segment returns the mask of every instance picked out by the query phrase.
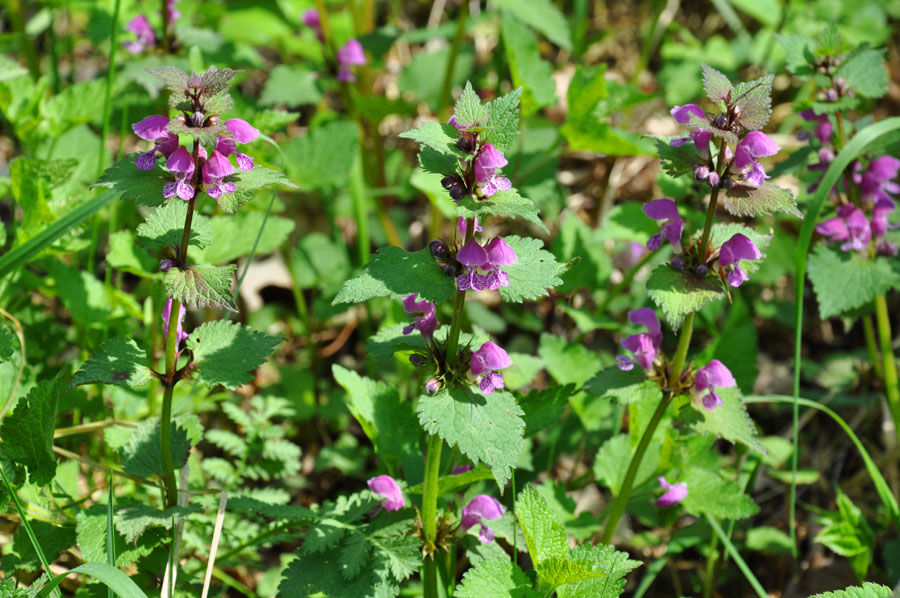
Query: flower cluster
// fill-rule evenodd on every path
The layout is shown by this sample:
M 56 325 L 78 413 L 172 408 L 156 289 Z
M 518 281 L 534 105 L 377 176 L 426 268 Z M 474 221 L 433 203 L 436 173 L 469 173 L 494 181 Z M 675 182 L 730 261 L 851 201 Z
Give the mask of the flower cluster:
M 457 253 L 457 260 L 465 267 L 465 271 L 457 277 L 457 285 L 459 290 L 464 291 L 470 289 L 478 291 L 486 289 L 497 290 L 502 286 L 509 287 L 509 274 L 499 268 L 517 263 L 517 257 L 512 248 L 501 238 L 497 237 L 492 239 L 484 246 L 480 245 L 473 236 Z
M 182 112 L 175 120 L 163 115 L 149 116 L 132 125 L 135 135 L 154 143 L 150 149 L 136 158 L 136 166 L 142 170 L 151 170 L 156 166 L 158 154 L 165 158 L 165 166 L 175 179 L 163 186 L 163 198 L 176 196 L 185 201 L 193 199 L 196 189 L 204 188 L 210 197 L 218 198 L 223 194 L 236 192 L 236 185 L 224 179 L 236 172 L 229 158 L 234 153 L 239 170 L 248 171 L 254 167 L 254 159 L 238 151 L 236 143 L 249 143 L 259 135 L 259 131 L 243 119 L 231 119 L 220 125 L 217 114 L 207 114 L 207 102 L 221 93 L 223 79 L 228 80 L 231 72 L 220 75 L 223 71 L 211 70 L 201 75 L 184 76 L 182 92 L 186 100 L 178 104 Z M 180 144 L 176 130 L 193 134 L 195 139 L 193 152 Z M 215 139 L 207 148 L 200 143 L 200 139 Z
M 340 82 L 353 82 L 357 79 L 350 69 L 351 66 L 361 66 L 366 64 L 367 60 L 362 46 L 358 40 L 351 38 L 342 46 L 336 50 L 335 54 L 338 70 L 336 78 Z M 309 9 L 303 13 L 302 20 L 305 25 L 313 29 L 318 40 L 324 44 L 324 38 L 321 27 L 319 13 L 314 9 Z

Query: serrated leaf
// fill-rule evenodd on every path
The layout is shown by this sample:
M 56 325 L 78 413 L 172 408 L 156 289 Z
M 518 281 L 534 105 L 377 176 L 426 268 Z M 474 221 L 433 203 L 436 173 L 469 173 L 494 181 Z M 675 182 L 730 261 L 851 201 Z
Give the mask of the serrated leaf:
M 283 148 L 286 159 L 285 168 L 290 177 L 294 181 L 304 190 L 319 189 L 328 190 L 334 187 L 344 187 L 349 173 L 357 159 L 360 149 L 359 128 L 353 121 L 339 120 L 309 130 L 305 136 L 294 138 L 284 144 Z
M 322 98 L 322 93 L 317 84 L 318 74 L 301 66 L 293 65 L 279 64 L 272 69 L 261 93 L 259 103 L 264 106 L 283 105 L 289 108 L 295 108 L 305 104 L 315 104 Z M 259 127 L 258 123 L 254 122 L 255 126 Z M 292 119 L 296 118 L 296 113 Z
M 524 2 L 517 0 L 498 0 L 494 3 L 503 10 L 509 12 L 513 17 L 534 28 L 548 38 L 551 42 L 564 49 L 568 50 L 572 48 L 570 28 L 568 22 L 562 12 L 549 0 L 531 0 Z
M 184 225 L 187 214 L 188 207 L 187 203 L 179 199 L 174 199 L 152 211 L 144 223 L 140 224 L 137 229 L 137 240 L 140 245 L 151 251 L 168 247 L 179 248 L 184 234 Z M 211 244 L 214 238 L 209 219 L 201 214 L 195 213 L 193 217 L 189 240 L 189 244 L 202 248 Z
M 254 198 L 257 190 L 273 185 L 280 185 L 292 189 L 299 188 L 282 173 L 272 169 L 257 166 L 248 171 L 238 171 L 224 180 L 228 182 L 233 182 L 236 187 L 235 193 L 223 193 L 216 200 L 224 212 L 231 214 L 235 212 Z
M 484 141 L 493 145 L 501 152 L 506 153 L 513 149 L 519 136 L 519 112 L 518 108 L 523 88 L 518 88 L 490 102 L 486 107 L 490 114 L 487 125 L 483 129 L 481 136 Z
M 116 531 L 122 534 L 128 543 L 134 544 L 149 527 L 161 527 L 169 531 L 174 524 L 194 513 L 202 511 L 200 507 L 196 505 L 171 507 L 164 510 L 159 510 L 144 504 L 140 504 L 123 508 L 116 513 L 115 522 Z
M 467 81 L 465 86 L 454 107 L 454 115 L 459 126 L 466 129 L 482 124 L 487 120 L 489 115 L 487 110 L 472 87 L 471 82 Z
M 2 565 L 7 575 L 17 570 L 35 571 L 41 569 L 41 561 L 24 526 L 20 525 L 13 536 L 11 544 L 6 544 Z M 46 558 L 51 561 L 55 561 L 61 552 L 73 546 L 76 540 L 73 528 L 68 525 L 56 525 L 35 519 L 30 524 L 36 540 Z M 24 594 L 5 594 L 0 584 L 0 597 L 5 598 L 26 598 Z M 35 593 L 29 592 L 29 598 L 33 597 Z M 41 585 L 35 581 L 36 586 Z
M 225 320 L 220 320 L 203 324 L 192 332 L 185 343 L 193 356 L 193 365 L 196 369 L 199 380 L 209 386 L 223 385 L 227 388 L 235 389 L 253 380 L 253 373 L 277 347 L 281 340 L 236 323 Z
M 167 296 L 178 300 L 183 304 L 196 308 L 208 307 L 233 311 L 238 311 L 231 289 L 234 276 L 236 269 L 236 265 L 216 266 L 209 264 L 188 265 L 185 269 L 172 268 L 165 275 L 164 282 L 166 289 Z
M 84 562 L 110 563 L 110 559 L 107 550 L 107 505 L 97 504 L 76 513 L 76 525 L 75 529 L 78 547 L 81 552 L 81 557 Z M 167 538 L 161 533 L 150 533 L 142 534 L 137 543 L 133 545 L 127 544 L 122 533 L 114 532 L 115 566 L 124 568 L 138 559 L 151 553 L 155 547 Z
M 138 154 L 131 154 L 117 162 L 103 173 L 94 186 L 109 188 L 119 194 L 122 199 L 133 200 L 140 204 L 150 206 L 157 206 L 163 204 L 163 186 L 168 182 L 173 182 L 173 176 L 157 165 L 151 170 L 142 170 L 138 169 L 135 162 Z
M 499 291 L 504 301 L 517 303 L 529 300 L 534 300 L 549 294 L 549 290 L 563 283 L 560 277 L 567 268 L 565 264 L 558 263 L 553 255 L 543 249 L 543 243 L 540 239 L 514 236 L 509 236 L 502 239 L 515 251 L 517 259 L 515 264 L 501 267 L 509 276 L 509 287 L 500 287 Z
M 688 512 L 695 515 L 707 514 L 719 518 L 736 520 L 750 517 L 758 512 L 759 508 L 750 497 L 743 493 L 737 483 L 722 477 L 717 473 L 692 466 L 687 472 L 684 479 L 688 489 L 688 495 L 681 503 Z
M 431 148 L 442 154 L 463 159 L 472 158 L 469 154 L 464 153 L 456 147 L 458 136 L 458 131 L 453 125 L 429 121 L 421 124 L 416 128 L 400 134 L 399 137 L 413 140 L 420 144 Z
M 698 431 L 707 433 L 734 443 L 740 442 L 749 448 L 761 454 L 765 454 L 765 450 L 759 439 L 755 424 L 749 415 L 738 388 L 719 388 L 715 390 L 724 403 L 709 411 L 697 402 L 697 406 L 688 408 L 693 409 L 691 426 Z
M 475 463 L 484 463 L 490 467 L 501 489 L 509 479 L 524 445 L 523 439 L 525 424 L 522 418 L 523 413 L 512 394 L 505 391 L 495 391 L 488 397 L 468 386 L 449 389 L 444 389 L 433 395 L 420 397 L 417 407 L 419 422 L 429 434 L 437 434 L 451 446 L 455 446 Z
M 385 247 L 377 251 L 366 265 L 362 274 L 346 282 L 332 304 L 351 303 L 359 303 L 374 297 L 390 297 L 401 299 L 410 294 L 418 293 L 419 300 L 423 299 L 435 302 L 445 301 L 454 296 L 456 289 L 455 279 L 446 276 L 427 248 L 416 252 L 407 252 L 397 247 Z
M 423 171 L 444 175 L 453 175 L 458 174 L 459 170 L 458 166 L 459 162 L 457 158 L 440 152 L 430 147 L 426 146 L 421 148 L 418 157 L 419 164 Z
M 564 528 L 556 516 L 536 490 L 529 483 L 519 492 L 516 502 L 515 514 L 525 536 L 527 547 L 533 562 L 537 564 L 552 558 L 566 558 L 569 553 L 569 547 Z
M 549 425 L 558 422 L 565 410 L 569 397 L 575 393 L 575 384 L 555 385 L 548 388 L 539 390 L 533 388 L 524 396 L 517 394 L 518 403 L 525 413 L 524 417 L 526 425 L 525 438 L 533 436 Z
M 476 566 L 466 571 L 461 583 L 456 589 L 455 594 L 458 598 L 485 598 L 489 596 L 493 598 L 541 598 L 542 594 L 532 588 L 531 582 L 522 570 L 507 559 L 493 559 L 479 562 Z
M 879 98 L 887 93 L 888 83 L 888 77 L 884 62 L 884 50 L 863 46 L 850 54 L 836 72 L 836 76 L 841 77 L 845 80 L 845 84 L 859 95 L 870 98 Z
M 821 101 L 811 101 L 810 106 L 816 115 L 827 114 L 834 114 L 838 112 L 847 112 L 856 109 L 860 103 L 860 99 L 855 96 L 844 96 L 833 102 Z
M 552 66 L 541 58 L 535 34 L 523 23 L 516 19 L 501 19 L 501 30 L 505 51 L 508 58 L 513 85 L 522 86 L 522 114 L 530 114 L 543 107 L 555 104 L 557 100 L 555 92 L 556 86 L 552 76 L 553 72 Z
M 161 444 L 161 430 L 158 418 L 151 418 L 142 422 L 137 428 L 133 430 L 127 444 L 123 446 L 120 452 L 123 468 L 128 473 L 141 477 L 148 478 L 154 475 L 163 476 Z M 175 469 L 181 469 L 186 463 L 191 444 L 185 429 L 177 424 L 172 424 L 171 433 L 171 449 Z
M 294 229 L 295 223 L 292 219 L 269 215 L 267 219 L 264 212 L 244 211 L 230 216 L 214 216 L 209 223 L 211 235 L 215 240 L 197 255 L 197 261 L 209 263 L 222 263 L 249 256 L 255 245 L 255 255 L 260 256 L 272 252 L 284 243 Z M 264 223 L 265 226 L 257 244 L 257 236 Z
M 85 362 L 73 377 L 70 383 L 70 387 L 96 383 L 135 387 L 145 386 L 153 378 L 148 365 L 148 359 L 146 351 L 141 349 L 133 339 L 121 337 L 115 337 L 103 344 L 100 349 Z
M 733 98 L 736 97 L 733 93 L 734 89 L 730 81 L 725 75 L 713 68 L 705 64 L 701 64 L 704 90 L 707 96 L 713 103 L 718 104 L 724 101 L 729 95 Z
M 19 401 L 13 412 L 5 417 L 0 425 L 0 452 L 4 458 L 27 469 L 29 481 L 33 484 L 43 486 L 50 484 L 55 476 L 57 462 L 53 450 L 53 442 L 57 404 L 64 388 L 63 379 L 66 371 L 61 371 L 54 379 L 41 381 L 31 389 L 27 396 Z
M 900 275 L 891 266 L 890 260 L 886 258 L 867 259 L 856 252 L 846 252 L 831 248 L 822 243 L 817 246 L 808 259 L 807 272 L 814 289 L 819 307 L 820 316 L 824 319 L 845 313 L 871 304 L 876 296 L 886 293 L 889 289 L 900 287 Z
M 647 290 L 650 297 L 663 311 L 670 326 L 675 330 L 679 328 L 685 316 L 691 313 L 698 311 L 709 302 L 719 299 L 724 295 L 720 280 L 712 274 L 702 277 L 690 273 L 677 270 L 668 265 L 664 264 L 655 268 L 647 281 Z
M 637 368 L 627 371 L 622 370 L 616 366 L 611 366 L 601 371 L 585 385 L 584 390 L 590 394 L 602 399 L 613 400 L 620 404 L 630 404 L 647 399 L 657 401 L 662 398 L 662 392 L 656 382 L 648 379 L 645 371 L 641 368 Z
M 818 593 L 809 598 L 891 598 L 893 591 L 889 587 L 874 583 L 866 582 L 859 586 L 849 587 L 843 590 L 839 590 L 830 592 Z
M 689 143 L 679 146 L 674 146 L 670 145 L 671 138 L 655 138 L 654 142 L 657 154 L 660 158 L 662 167 L 666 173 L 673 177 L 679 177 L 689 173 L 693 173 L 695 167 L 701 165 L 705 162 L 700 156 L 694 143 Z
M 169 91 L 179 94 L 183 93 L 187 86 L 188 79 L 189 75 L 182 70 L 174 66 L 163 66 L 145 69 L 163 83 Z
M 625 577 L 628 573 L 643 564 L 639 561 L 629 559 L 627 553 L 616 551 L 612 545 L 592 545 L 587 543 L 576 547 L 571 552 L 571 557 L 579 562 L 591 564 L 593 570 L 605 573 L 604 577 L 570 583 L 558 589 L 557 594 L 559 598 L 582 598 L 586 596 L 593 598 L 618 598 L 623 592 L 626 581 Z
M 14 352 L 14 348 L 18 343 L 14 334 L 4 325 L 0 325 L 0 362 L 8 360 Z
M 605 573 L 593 570 L 590 563 L 577 561 L 570 558 L 552 557 L 540 563 L 536 568 L 543 588 L 544 587 L 556 588 L 565 584 L 608 577 Z
M 736 121 L 749 130 L 761 130 L 769 120 L 772 111 L 771 106 L 772 84 L 775 76 L 770 74 L 753 81 L 739 83 L 734 89 L 732 100 L 739 111 Z
M 770 183 L 764 183 L 760 188 L 736 186 L 726 191 L 723 205 L 728 212 L 737 216 L 760 216 L 778 212 L 782 212 L 802 219 L 802 215 L 797 207 L 795 198 L 790 190 L 782 188 Z
M 478 217 L 482 223 L 490 215 L 502 215 L 521 218 L 539 226 L 542 230 L 549 232 L 547 228 L 539 216 L 539 211 L 536 205 L 529 199 L 520 196 L 515 188 L 499 192 L 487 199 L 481 200 L 476 199 L 470 195 L 466 195 L 458 202 L 457 211 L 458 216 L 467 219 Z

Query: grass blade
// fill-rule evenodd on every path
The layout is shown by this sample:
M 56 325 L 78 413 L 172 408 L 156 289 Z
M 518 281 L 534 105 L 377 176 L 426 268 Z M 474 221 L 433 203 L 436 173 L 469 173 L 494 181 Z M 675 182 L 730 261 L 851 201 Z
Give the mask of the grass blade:
M 114 478 L 111 472 L 109 478 L 107 513 L 107 532 L 106 536 L 108 561 L 110 565 L 115 568 L 116 564 L 115 544 L 113 516 L 115 508 Z M 108 587 L 108 598 L 115 598 L 116 595 L 112 587 Z
M 73 569 L 50 580 L 46 586 L 37 594 L 37 598 L 46 598 L 52 590 L 58 592 L 57 586 L 69 575 L 78 573 L 92 577 L 104 583 L 121 598 L 147 598 L 146 594 L 122 571 L 106 563 L 87 563 Z
M 754 590 L 759 598 L 768 598 L 768 594 L 757 579 L 741 556 L 739 552 L 716 520 L 716 519 L 709 515 L 705 515 L 707 520 L 731 557 L 734 561 Z

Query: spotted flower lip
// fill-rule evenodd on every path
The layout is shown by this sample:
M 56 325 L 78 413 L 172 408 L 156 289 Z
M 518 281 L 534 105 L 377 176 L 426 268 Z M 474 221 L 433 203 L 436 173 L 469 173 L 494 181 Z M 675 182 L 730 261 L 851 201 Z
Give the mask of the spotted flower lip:
M 666 491 L 656 501 L 657 506 L 664 507 L 669 507 L 677 505 L 688 496 L 687 484 L 685 482 L 669 484 L 665 477 L 661 476 L 657 478 L 659 485 Z
M 483 290 L 486 286 L 487 282 L 485 278 L 482 274 L 478 273 L 478 269 L 482 267 L 488 260 L 488 253 L 473 237 L 461 248 L 457 254 L 457 260 L 466 267 L 466 271 L 461 274 L 457 277 L 457 288 L 462 291 L 470 289 L 478 291 Z
M 406 506 L 405 500 L 401 490 L 395 479 L 388 475 L 381 475 L 367 480 L 368 487 L 371 491 L 384 497 L 381 504 L 387 512 L 400 510 Z
M 749 279 L 748 275 L 738 265 L 741 260 L 755 260 L 761 257 L 761 252 L 752 240 L 740 233 L 736 233 L 729 240 L 722 244 L 719 254 L 719 265 L 725 268 L 732 267 L 727 276 L 729 285 L 736 288 Z
M 179 146 L 168 158 L 166 164 L 166 168 L 175 174 L 175 182 L 166 183 L 163 188 L 163 194 L 164 198 L 169 198 L 176 195 L 184 201 L 188 201 L 194 197 L 194 189 L 189 180 L 192 176 L 195 169 L 193 158 L 184 146 Z
M 677 250 L 681 251 L 681 240 L 684 224 L 678 212 L 676 204 L 672 200 L 663 198 L 649 202 L 642 207 L 645 214 L 652 219 L 665 221 L 659 233 L 650 237 L 647 242 L 647 249 L 654 251 L 661 247 L 663 236 Z
M 462 509 L 460 525 L 465 531 L 476 525 L 480 525 L 480 530 L 478 535 L 479 539 L 482 543 L 488 544 L 492 542 L 494 538 L 494 531 L 483 522 L 501 518 L 505 512 L 505 509 L 501 503 L 491 496 L 482 494 L 476 496 Z
M 699 368 L 696 375 L 694 388 L 698 392 L 709 391 L 702 397 L 702 404 L 708 410 L 712 410 L 723 403 L 721 398 L 715 391 L 715 387 L 732 387 L 736 386 L 736 381 L 728 368 L 720 361 L 714 359 L 706 365 Z
M 434 303 L 426 300 L 416 301 L 417 294 L 413 294 L 406 296 L 403 300 L 403 307 L 408 315 L 421 314 L 420 316 L 415 316 L 412 323 L 403 328 L 403 335 L 409 334 L 415 330 L 419 330 L 423 337 L 427 338 L 431 338 L 437 325 L 436 310 Z
M 501 374 L 496 371 L 512 366 L 512 362 L 507 352 L 491 341 L 486 341 L 478 350 L 473 353 L 470 363 L 471 372 L 479 382 L 483 394 L 489 395 L 496 389 L 501 389 L 506 386 Z
M 657 355 L 661 346 L 662 334 L 659 321 L 654 311 L 647 307 L 628 312 L 628 318 L 632 323 L 644 326 L 648 332 L 630 336 L 622 340 L 621 344 L 624 349 L 632 353 L 633 357 L 626 355 L 618 355 L 616 358 L 619 369 L 629 371 L 637 364 L 647 371 L 652 370 Z

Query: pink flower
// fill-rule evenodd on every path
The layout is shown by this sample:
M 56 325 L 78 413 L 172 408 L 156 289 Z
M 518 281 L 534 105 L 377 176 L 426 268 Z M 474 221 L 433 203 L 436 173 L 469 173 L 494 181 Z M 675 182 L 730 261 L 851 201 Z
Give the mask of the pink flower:
M 494 538 L 494 532 L 483 522 L 498 519 L 505 513 L 505 509 L 501 503 L 494 498 L 488 495 L 476 495 L 462 510 L 461 515 L 461 526 L 465 531 L 476 525 L 480 525 L 479 538 L 482 543 L 488 544 L 492 542 Z
M 369 479 L 367 483 L 370 490 L 385 497 L 381 503 L 385 510 L 389 512 L 400 510 L 406 506 L 404 497 L 400 488 L 396 481 L 390 475 L 382 475 Z
M 231 182 L 223 182 L 224 177 L 234 174 L 234 167 L 227 158 L 218 151 L 213 150 L 203 165 L 202 172 L 203 179 L 208 195 L 214 199 L 219 197 L 224 193 L 233 193 L 236 189 L 235 183 Z
M 362 46 L 356 39 L 351 38 L 340 48 L 336 52 L 336 58 L 339 68 L 337 80 L 343 82 L 351 82 L 355 81 L 355 77 L 349 69 L 350 66 L 358 66 L 365 65 L 367 61 Z
M 491 144 L 489 143 L 484 145 L 475 160 L 474 169 L 476 180 L 481 186 L 481 191 L 485 196 L 490 197 L 500 191 L 511 189 L 512 185 L 508 178 L 497 175 L 497 170 L 509 164 L 504 155 Z
M 156 40 L 155 32 L 150 25 L 147 18 L 144 14 L 140 14 L 135 17 L 126 25 L 126 29 L 136 35 L 136 41 L 128 42 L 124 42 L 123 45 L 130 53 L 135 54 L 143 52 L 146 48 L 155 44 Z
M 838 209 L 838 216 L 825 221 L 816 227 L 816 231 L 832 241 L 844 241 L 841 246 L 842 251 L 861 251 L 866 249 L 872 237 L 872 230 L 863 210 L 846 203 Z M 880 229 L 883 219 L 886 219 L 886 213 L 879 212 L 875 228 Z M 882 209 L 886 209 L 883 203 Z
M 175 195 L 185 201 L 189 201 L 194 195 L 194 189 L 188 180 L 192 178 L 195 168 L 193 158 L 184 146 L 179 146 L 168 158 L 166 164 L 166 168 L 175 174 L 175 183 L 166 183 L 163 188 L 163 197 L 169 198 Z
M 739 170 L 743 176 L 746 183 L 751 186 L 758 187 L 762 185 L 767 177 L 762 166 L 757 160 L 757 158 L 774 155 L 780 150 L 778 144 L 772 139 L 760 131 L 750 131 L 742 140 L 738 142 L 735 150 L 733 167 Z
M 871 161 L 868 167 L 859 182 L 863 197 L 869 200 L 876 200 L 880 199 L 891 200 L 890 194 L 897 194 L 900 190 L 900 186 L 890 181 L 896 178 L 900 169 L 900 160 L 888 155 L 883 155 Z
M 186 310 L 184 305 L 180 304 L 179 309 L 179 313 L 176 331 L 177 338 L 176 343 L 176 350 L 179 350 L 181 342 L 188 338 L 188 334 L 183 331 L 183 325 L 186 314 Z M 163 321 L 164 338 L 168 339 L 168 334 L 173 300 L 169 298 L 164 306 L 161 316 Z
M 466 267 L 465 271 L 457 277 L 457 286 L 459 290 L 464 291 L 470 289 L 478 291 L 483 290 L 486 285 L 486 277 L 478 273 L 478 269 L 488 262 L 488 253 L 473 237 L 459 251 L 457 255 L 457 260 Z
M 733 267 L 727 275 L 728 282 L 731 286 L 736 288 L 749 279 L 748 275 L 737 264 L 742 260 L 755 260 L 762 256 L 758 248 L 749 238 L 742 234 L 738 233 L 733 236 L 721 246 L 719 256 L 719 265 L 724 268 Z
M 460 238 L 464 240 L 466 232 L 467 224 L 467 220 L 459 216 L 457 224 L 457 229 L 460 235 Z M 478 224 L 478 218 L 474 216 L 473 232 L 482 232 L 483 228 Z
M 496 389 L 501 389 L 505 387 L 504 379 L 497 371 L 511 366 L 512 362 L 507 352 L 493 342 L 487 341 L 478 350 L 473 353 L 470 363 L 471 372 L 479 383 L 483 394 L 490 395 Z
M 259 135 L 259 131 L 247 122 L 241 119 L 230 119 L 225 122 L 225 126 L 232 134 L 235 141 L 239 143 L 248 143 L 256 139 Z
M 670 507 L 678 504 L 687 497 L 688 493 L 687 486 L 685 482 L 669 484 L 664 477 L 660 476 L 657 481 L 666 492 L 657 499 L 656 504 L 661 507 Z
M 458 475 L 464 473 L 473 469 L 473 467 L 470 463 L 465 465 L 458 466 L 452 469 L 452 475 Z
M 307 26 L 318 30 L 320 27 L 320 22 L 319 15 L 316 9 L 309 9 L 304 11 L 301 17 L 302 22 Z
M 670 141 L 670 145 L 674 147 L 679 147 L 691 141 L 693 141 L 701 157 L 707 160 L 710 158 L 710 151 L 709 146 L 712 134 L 708 131 L 700 128 L 695 128 L 690 132 L 688 137 L 677 138 Z M 687 104 L 682 106 L 676 106 L 671 109 L 670 113 L 679 124 L 690 124 L 693 115 L 705 122 L 706 116 L 702 109 L 696 104 Z
M 144 154 L 140 155 L 136 160 L 137 167 L 142 170 L 152 170 L 156 164 L 156 152 L 160 151 L 166 159 L 179 148 L 178 136 L 168 132 L 167 127 L 170 119 L 166 116 L 152 115 L 132 125 L 134 132 L 143 139 L 155 142 L 153 148 Z
M 736 386 L 736 382 L 730 371 L 721 361 L 714 359 L 698 370 L 695 380 L 695 390 L 699 392 L 709 391 L 702 399 L 702 403 L 707 410 L 712 410 L 723 402 L 720 397 L 714 390 L 715 387 L 732 387 Z
M 437 324 L 435 307 L 434 303 L 424 300 L 416 302 L 416 294 L 411 294 L 403 299 L 403 307 L 407 314 L 412 315 L 418 313 L 423 315 L 412 318 L 414 321 L 403 329 L 403 334 L 409 334 L 414 330 L 419 330 L 423 337 L 429 339 L 432 337 Z
M 824 145 L 830 145 L 833 132 L 833 127 L 827 114 L 816 115 L 813 109 L 809 109 L 799 112 L 800 116 L 806 121 L 816 123 L 813 129 L 813 135 Z
M 239 169 L 243 171 L 248 171 L 252 169 L 254 165 L 254 159 L 238 151 L 234 139 L 228 137 L 218 136 L 215 150 L 226 157 L 236 153 L 237 162 Z
M 645 204 L 642 209 L 647 216 L 655 220 L 665 221 L 659 233 L 651 237 L 647 242 L 647 249 L 654 251 L 661 247 L 664 236 L 677 251 L 681 251 L 681 240 L 683 229 L 683 221 L 680 217 L 675 203 L 669 199 L 658 199 Z
M 502 266 L 512 265 L 517 263 L 517 257 L 513 249 L 502 239 L 498 237 L 491 240 L 485 247 L 486 252 L 488 257 L 482 268 L 489 271 L 485 278 L 485 286 L 491 290 L 497 290 L 500 286 L 509 287 L 509 277 L 508 273 L 499 269 Z
M 628 312 L 628 318 L 632 323 L 644 326 L 648 332 L 630 336 L 622 340 L 622 347 L 633 354 L 633 358 L 623 354 L 616 357 L 618 367 L 622 370 L 627 371 L 633 369 L 635 362 L 647 371 L 653 370 L 653 365 L 661 345 L 662 335 L 660 324 L 655 312 L 650 308 L 641 308 Z

